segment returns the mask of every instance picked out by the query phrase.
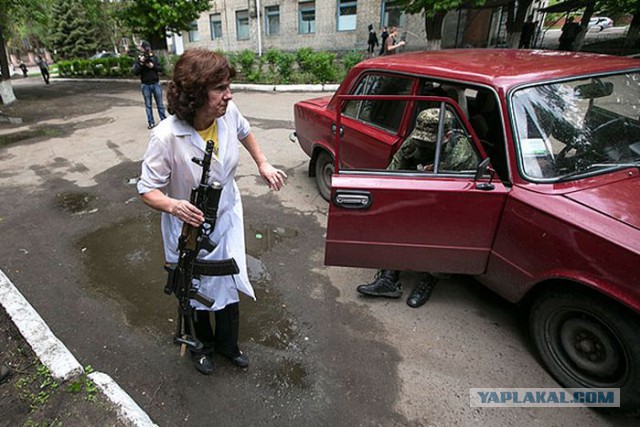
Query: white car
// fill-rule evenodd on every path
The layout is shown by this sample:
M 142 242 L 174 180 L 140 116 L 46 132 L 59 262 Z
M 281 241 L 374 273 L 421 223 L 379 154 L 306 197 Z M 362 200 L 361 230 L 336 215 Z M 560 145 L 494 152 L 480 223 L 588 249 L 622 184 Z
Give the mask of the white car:
M 594 29 L 598 31 L 601 31 L 607 28 L 609 28 L 613 26 L 613 20 L 607 17 L 592 17 L 589 21 L 588 28 L 590 29 Z

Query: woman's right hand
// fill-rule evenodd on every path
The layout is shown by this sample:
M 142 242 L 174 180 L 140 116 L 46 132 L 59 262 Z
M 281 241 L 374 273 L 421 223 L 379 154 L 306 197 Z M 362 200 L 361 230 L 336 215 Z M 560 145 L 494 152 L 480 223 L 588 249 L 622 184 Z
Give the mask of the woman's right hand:
M 195 227 L 199 227 L 204 221 L 204 216 L 202 212 L 196 207 L 189 202 L 185 200 L 176 200 L 175 198 L 170 211 L 170 213 L 174 216 L 179 219 L 188 224 Z

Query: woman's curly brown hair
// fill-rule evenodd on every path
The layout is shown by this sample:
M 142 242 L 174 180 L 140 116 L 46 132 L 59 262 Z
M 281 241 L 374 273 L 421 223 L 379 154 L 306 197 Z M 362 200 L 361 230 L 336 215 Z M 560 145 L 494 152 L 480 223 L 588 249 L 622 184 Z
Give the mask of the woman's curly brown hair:
M 196 110 L 204 105 L 208 99 L 207 89 L 212 85 L 216 85 L 225 80 L 229 80 L 235 76 L 235 71 L 226 58 L 218 53 L 204 49 L 189 49 L 184 52 L 174 66 L 173 77 L 169 83 L 167 93 L 168 111 L 193 126 Z

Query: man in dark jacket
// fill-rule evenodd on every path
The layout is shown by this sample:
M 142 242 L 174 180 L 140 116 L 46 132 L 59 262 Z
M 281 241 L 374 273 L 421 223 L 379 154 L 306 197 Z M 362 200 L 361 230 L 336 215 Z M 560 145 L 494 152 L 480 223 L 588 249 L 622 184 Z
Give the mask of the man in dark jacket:
M 368 54 L 373 55 L 375 49 L 379 44 L 378 38 L 372 24 L 369 24 L 368 28 L 369 32 L 368 41 Z
M 559 50 L 572 51 L 574 50 L 574 43 L 582 29 L 579 23 L 575 22 L 573 17 L 568 17 L 566 21 L 561 30 L 561 35 L 559 39 Z
M 159 72 L 162 72 L 162 68 L 157 56 L 154 55 L 148 42 L 144 41 L 141 45 L 143 52 L 138 58 L 133 67 L 134 74 L 140 76 L 141 80 L 141 89 L 144 99 L 148 124 L 148 129 L 154 128 L 155 124 L 152 108 L 152 95 L 155 100 L 160 120 L 164 120 L 166 116 L 162 98 L 162 89 L 159 80 Z
M 385 51 L 385 47 L 386 41 L 389 35 L 388 31 L 386 26 L 384 26 L 381 35 L 381 48 L 379 54 L 380 56 L 384 55 Z

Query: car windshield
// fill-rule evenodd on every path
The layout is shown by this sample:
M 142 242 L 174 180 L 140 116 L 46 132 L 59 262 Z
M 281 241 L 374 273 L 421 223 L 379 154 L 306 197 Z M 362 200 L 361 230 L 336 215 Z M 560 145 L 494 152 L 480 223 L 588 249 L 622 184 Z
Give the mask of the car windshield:
M 512 112 L 514 119 L 520 170 L 529 179 L 536 181 L 558 181 L 576 179 L 593 174 L 640 164 L 640 72 L 624 74 L 601 76 L 584 79 L 552 83 L 522 89 L 515 92 L 512 98 Z

